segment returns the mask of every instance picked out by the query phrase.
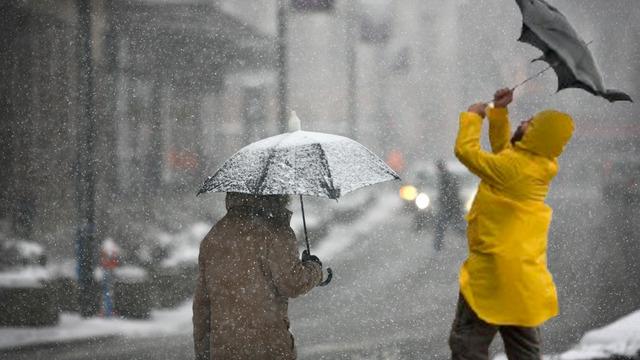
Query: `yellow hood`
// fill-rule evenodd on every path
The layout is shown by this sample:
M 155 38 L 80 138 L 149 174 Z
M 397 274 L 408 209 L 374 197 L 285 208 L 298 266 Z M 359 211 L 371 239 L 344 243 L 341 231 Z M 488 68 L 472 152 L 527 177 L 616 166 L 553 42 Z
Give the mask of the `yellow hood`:
M 574 128 L 574 124 L 572 119 L 568 114 L 553 110 L 544 110 L 535 115 L 526 132 L 522 139 L 516 143 L 516 147 L 550 158 L 557 158 L 562 152 L 565 146 L 569 141 L 572 135 Z

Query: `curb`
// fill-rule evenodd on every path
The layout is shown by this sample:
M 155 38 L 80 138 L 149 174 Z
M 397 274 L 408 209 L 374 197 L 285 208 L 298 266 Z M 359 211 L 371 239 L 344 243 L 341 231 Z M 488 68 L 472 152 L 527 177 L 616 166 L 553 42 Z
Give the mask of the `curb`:
M 73 338 L 65 340 L 55 340 L 39 342 L 29 343 L 22 345 L 3 347 L 0 346 L 0 355 L 5 355 L 47 349 L 53 349 L 87 343 L 104 341 L 120 337 L 118 335 L 110 334 L 106 334 L 103 336 L 100 335 L 87 338 Z

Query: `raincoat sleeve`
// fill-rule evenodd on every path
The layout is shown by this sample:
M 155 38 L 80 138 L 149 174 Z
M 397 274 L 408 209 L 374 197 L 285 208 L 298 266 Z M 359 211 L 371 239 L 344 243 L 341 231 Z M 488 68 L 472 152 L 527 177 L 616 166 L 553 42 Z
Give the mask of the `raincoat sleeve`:
M 314 262 L 302 262 L 299 258 L 295 235 L 292 229 L 288 228 L 283 232 L 276 235 L 272 246 L 267 247 L 267 253 L 266 264 L 272 276 L 273 281 L 278 293 L 289 298 L 293 298 L 306 293 L 319 284 L 322 279 L 322 273 L 321 266 Z
M 199 270 L 193 302 L 193 330 L 195 357 L 196 360 L 201 360 L 210 359 L 210 340 L 211 330 L 210 325 L 211 313 L 210 304 L 206 286 L 205 273 L 206 260 L 203 255 L 203 246 L 205 242 L 204 240 L 200 248 L 199 263 Z
M 510 131 L 511 133 L 507 108 L 499 108 L 491 107 L 487 109 L 487 116 L 489 120 L 489 138 L 493 154 L 494 153 L 498 153 L 507 148 L 511 148 L 510 137 L 511 139 Z
M 481 146 L 480 139 L 483 119 L 477 114 L 468 112 L 463 112 L 460 116 L 460 125 L 455 147 L 455 154 L 459 161 L 463 164 L 473 173 L 491 185 L 501 187 L 514 177 L 514 166 L 508 157 L 498 154 L 491 153 L 483 150 Z

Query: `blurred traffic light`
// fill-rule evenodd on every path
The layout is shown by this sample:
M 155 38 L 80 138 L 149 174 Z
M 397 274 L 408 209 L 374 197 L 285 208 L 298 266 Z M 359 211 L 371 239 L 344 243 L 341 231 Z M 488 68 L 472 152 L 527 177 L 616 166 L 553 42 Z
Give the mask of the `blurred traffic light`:
M 409 201 L 413 201 L 417 198 L 418 194 L 417 188 L 415 186 L 411 185 L 404 185 L 406 186 L 402 186 L 399 190 L 399 196 L 404 200 Z
M 391 22 L 387 19 L 376 19 L 372 17 L 365 14 L 361 17 L 360 26 L 360 35 L 362 41 L 377 44 L 382 44 L 387 42 L 391 36 L 392 29 Z
M 403 153 L 399 150 L 397 149 L 393 149 L 387 154 L 386 161 L 389 166 L 395 171 L 398 173 L 402 173 L 404 171 L 405 165 L 405 161 Z

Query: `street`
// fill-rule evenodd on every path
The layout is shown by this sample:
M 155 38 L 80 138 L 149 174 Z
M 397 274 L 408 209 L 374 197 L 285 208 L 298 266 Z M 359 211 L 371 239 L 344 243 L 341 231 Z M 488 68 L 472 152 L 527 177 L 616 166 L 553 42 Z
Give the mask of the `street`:
M 458 294 L 457 275 L 459 266 L 466 256 L 466 241 L 452 230 L 447 233 L 443 250 L 435 252 L 432 247 L 432 231 L 429 227 L 422 233 L 413 232 L 412 216 L 402 214 L 400 201 L 392 191 L 381 194 L 371 207 L 358 218 L 349 223 L 335 225 L 324 239 L 315 246 L 325 265 L 333 269 L 335 275 L 331 284 L 290 302 L 290 317 L 299 357 L 303 359 L 446 359 L 449 355 L 447 338 Z M 181 333 L 173 336 L 137 338 L 110 338 L 93 341 L 21 350 L 3 354 L 2 359 L 182 359 L 192 357 L 190 328 L 185 327 Z M 583 304 L 572 300 L 562 304 L 563 315 L 552 321 L 551 326 L 543 328 L 545 353 L 563 351 L 587 328 L 587 324 L 579 318 L 568 318 L 563 314 L 577 315 L 582 313 Z M 560 227 L 573 221 L 563 221 L 554 226 L 554 233 L 567 234 Z M 501 341 L 494 341 L 492 348 L 493 355 L 501 351 Z M 567 284 L 559 283 L 559 294 L 563 294 Z M 581 238 L 578 233 L 574 233 L 577 239 Z
M 432 234 L 430 229 L 418 234 L 413 231 L 412 216 L 403 216 L 397 202 L 391 202 L 394 209 L 391 216 L 369 228 L 369 232 L 357 234 L 358 240 L 346 251 L 342 251 L 329 261 L 335 272 L 334 283 L 326 288 L 315 290 L 301 300 L 294 300 L 290 310 L 294 332 L 299 346 L 299 354 L 301 358 L 387 358 L 444 358 L 448 354 L 447 335 L 454 311 L 457 294 L 457 269 L 466 252 L 462 239 L 449 232 L 443 252 L 434 253 L 431 242 Z
M 355 237 L 348 248 L 322 261 L 334 270 L 333 282 L 326 287 L 314 289 L 311 293 L 290 302 L 290 316 L 299 356 L 303 359 L 372 358 L 379 356 L 403 359 L 424 358 L 445 358 L 448 353 L 447 334 L 453 314 L 457 293 L 457 268 L 465 253 L 463 239 L 449 232 L 443 252 L 433 254 L 430 230 L 420 234 L 412 232 L 411 216 L 402 216 L 399 200 L 387 192 L 372 208 L 373 218 L 367 219 L 367 213 L 351 224 L 336 225 L 324 241 L 341 241 L 331 238 L 347 234 Z M 4 359 L 80 359 L 84 358 L 107 359 L 173 359 L 188 358 L 192 355 L 190 329 L 185 329 L 185 334 L 173 337 L 133 339 L 111 338 L 91 342 L 40 348 L 3 354 Z M 360 228 L 367 231 L 352 231 L 349 227 Z

